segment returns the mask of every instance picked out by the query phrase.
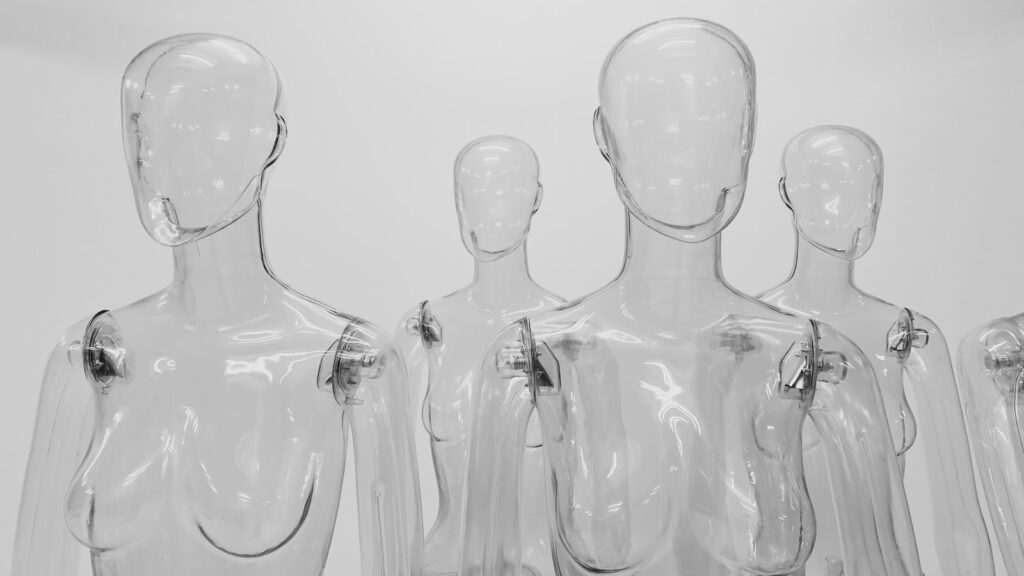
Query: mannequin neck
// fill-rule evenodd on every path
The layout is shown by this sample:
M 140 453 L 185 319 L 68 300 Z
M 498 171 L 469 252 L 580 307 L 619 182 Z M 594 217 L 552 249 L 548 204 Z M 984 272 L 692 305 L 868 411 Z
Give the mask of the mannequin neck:
M 182 297 L 187 312 L 219 319 L 238 314 L 257 315 L 265 304 L 267 288 L 279 285 L 270 270 L 265 256 L 262 231 L 262 202 L 258 200 L 255 206 L 233 223 L 209 236 L 174 248 L 174 274 L 173 291 Z
M 720 236 L 716 235 L 702 242 L 690 243 L 668 237 L 652 229 L 627 212 L 627 236 L 625 260 L 622 270 L 612 285 L 623 313 L 636 320 L 641 320 L 652 326 L 663 325 L 676 329 L 697 322 L 711 321 L 716 314 L 723 313 L 733 309 L 737 294 L 722 277 Z
M 626 230 L 627 236 L 625 262 L 619 277 L 620 281 L 639 280 L 669 279 L 679 283 L 698 282 L 726 286 L 721 273 L 721 250 L 720 233 L 702 242 L 685 242 L 668 237 L 649 227 L 626 210 Z
M 800 301 L 806 304 L 818 304 L 839 303 L 856 296 L 859 292 L 854 283 L 854 271 L 855 261 L 839 257 L 815 246 L 797 233 L 797 245 L 792 272 L 787 283 L 798 285 Z
M 522 245 L 499 259 L 491 261 L 475 260 L 474 269 L 474 278 L 470 288 L 475 294 L 482 296 L 488 296 L 493 299 L 506 298 L 513 298 L 524 293 L 524 287 L 535 285 L 529 273 L 526 246 L 525 240 Z

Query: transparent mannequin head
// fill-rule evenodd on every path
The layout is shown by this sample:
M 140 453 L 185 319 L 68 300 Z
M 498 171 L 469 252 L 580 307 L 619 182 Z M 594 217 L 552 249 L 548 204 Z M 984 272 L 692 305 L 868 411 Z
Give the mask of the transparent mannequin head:
M 751 53 L 737 36 L 720 25 L 701 20 L 678 18 L 651 23 L 629 34 L 612 49 L 604 63 L 599 80 L 600 106 L 594 117 L 595 136 L 604 156 L 612 165 L 620 198 L 635 217 L 662 234 L 688 242 L 701 242 L 719 233 L 734 217 L 743 199 L 755 125 L 755 69 Z
M 883 180 L 883 160 L 880 148 L 872 138 L 863 132 L 846 126 L 819 126 L 801 132 L 788 143 L 783 153 L 779 186 L 783 200 L 793 213 L 794 223 L 799 235 L 821 250 L 849 260 L 857 259 L 868 251 L 873 241 L 882 198 Z
M 229 225 L 253 207 L 263 192 L 268 170 L 280 154 L 286 139 L 280 79 L 272 63 L 247 43 L 231 38 L 206 34 L 188 34 L 167 38 L 143 50 L 127 67 L 122 82 L 122 114 L 124 147 L 140 219 L 150 236 L 165 246 L 177 246 L 205 237 Z
M 532 217 L 539 208 L 544 193 L 539 178 L 539 162 L 534 151 L 526 142 L 510 136 L 497 135 L 481 137 L 467 144 L 457 156 L 454 169 L 455 199 L 463 244 L 476 260 L 487 262 L 497 260 L 518 248 L 524 243 L 529 232 Z

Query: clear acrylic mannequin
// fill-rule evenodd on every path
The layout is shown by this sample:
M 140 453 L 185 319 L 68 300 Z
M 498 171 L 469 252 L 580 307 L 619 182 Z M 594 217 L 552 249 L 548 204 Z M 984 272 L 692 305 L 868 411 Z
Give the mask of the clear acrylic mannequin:
M 433 527 L 427 536 L 425 550 L 425 573 L 433 575 L 454 575 L 458 569 L 465 478 L 471 418 L 471 384 L 477 376 L 479 360 L 495 335 L 511 322 L 555 307 L 565 301 L 540 287 L 531 277 L 527 264 L 526 243 L 532 217 L 540 205 L 543 194 L 536 155 L 525 142 L 508 136 L 488 136 L 470 142 L 457 156 L 454 171 L 456 204 L 463 243 L 476 262 L 473 283 L 447 296 L 423 302 L 404 316 L 395 337 L 408 363 L 411 390 L 425 390 L 422 414 L 423 425 L 428 434 L 439 488 L 439 511 Z M 554 575 L 548 538 L 542 454 L 537 446 L 527 448 L 523 456 L 524 476 L 521 513 L 524 573 Z
M 974 330 L 963 339 L 958 350 L 958 361 L 967 420 L 970 427 L 972 444 L 993 527 L 1007 572 L 1011 575 L 1024 574 L 1024 433 L 1024 423 L 1021 418 L 1024 384 L 1024 314 L 992 321 Z
M 868 361 L 849 340 L 827 326 L 787 315 L 735 291 L 721 276 L 720 233 L 738 211 L 744 192 L 755 122 L 754 64 L 746 47 L 734 34 L 713 22 L 675 18 L 641 27 L 617 44 L 603 64 L 595 131 L 601 150 L 610 163 L 627 218 L 626 256 L 621 274 L 602 289 L 578 301 L 507 327 L 484 356 L 475 390 L 461 576 L 512 574 L 521 560 L 518 523 L 519 463 L 532 404 L 539 414 L 548 476 L 550 528 L 559 572 L 562 576 L 619 572 L 649 575 L 735 576 L 753 574 L 800 574 L 814 542 L 814 516 L 803 481 L 801 430 L 813 400 L 821 409 L 810 413 L 826 441 L 844 532 L 844 559 L 829 566 L 828 576 L 920 575 L 920 570 L 899 470 L 884 420 L 881 396 Z
M 862 291 L 853 281 L 855 261 L 868 251 L 874 238 L 883 191 L 883 159 L 879 147 L 867 134 L 846 126 L 818 126 L 799 133 L 787 145 L 782 157 L 780 194 L 792 212 L 797 239 L 797 251 L 791 277 L 759 298 L 785 311 L 827 323 L 852 339 L 871 361 L 885 401 L 885 409 L 901 468 L 917 434 L 917 424 L 904 392 L 904 376 L 914 389 L 930 482 L 936 550 L 948 576 L 966 575 L 991 576 L 994 572 L 991 548 L 976 490 L 970 450 L 955 377 L 946 342 L 939 328 L 924 315 L 889 303 Z M 805 471 L 814 503 L 831 502 L 822 446 L 811 428 L 806 435 Z M 818 504 L 818 542 L 808 566 L 810 573 L 819 572 L 828 557 L 841 554 L 834 509 Z
M 349 431 L 355 452 L 363 575 L 420 575 L 422 552 L 418 486 L 401 357 L 380 328 L 335 311 L 292 290 L 271 273 L 263 248 L 261 210 L 269 172 L 284 147 L 286 136 L 281 85 L 274 66 L 251 46 L 228 37 L 186 34 L 161 41 L 141 52 L 126 69 L 122 90 L 124 146 L 140 218 L 150 236 L 174 252 L 174 279 L 167 288 L 128 306 L 99 313 L 69 329 L 53 351 L 46 372 L 19 519 L 14 566 L 14 576 L 66 576 L 80 573 L 79 562 L 88 551 L 95 576 L 225 576 L 229 575 L 318 576 L 323 570 L 337 513 Z

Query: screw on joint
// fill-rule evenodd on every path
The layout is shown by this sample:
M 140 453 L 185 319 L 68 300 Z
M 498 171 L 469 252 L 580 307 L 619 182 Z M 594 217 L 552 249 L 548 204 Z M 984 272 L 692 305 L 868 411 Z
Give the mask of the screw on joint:
M 98 388 L 101 393 L 107 393 L 115 380 L 127 378 L 128 372 L 128 354 L 121 342 L 120 331 L 115 321 L 108 311 L 101 311 L 92 318 L 87 327 L 82 343 L 75 343 L 81 351 L 84 370 L 88 377 Z
M 407 334 L 419 336 L 424 347 L 428 349 L 437 344 L 441 343 L 443 335 L 441 324 L 437 320 L 432 314 L 430 310 L 428 301 L 424 301 L 420 304 L 418 314 L 406 319 L 404 325 L 404 329 Z
M 984 357 L 984 365 L 985 369 L 992 372 L 1012 369 L 1018 366 L 1024 358 L 1019 350 L 1014 351 L 990 352 Z
M 846 356 L 842 352 L 832 351 L 821 351 L 819 355 L 817 369 L 817 381 L 835 385 L 841 383 L 847 376 L 849 367 Z
M 521 342 L 518 341 L 508 344 L 497 351 L 495 359 L 498 372 L 502 378 L 508 379 L 527 376 L 530 364 L 525 345 Z
M 779 364 L 780 383 L 780 394 L 782 398 L 800 400 L 813 386 L 814 372 L 811 360 L 814 353 L 811 344 L 805 341 L 794 343 L 784 355 Z
M 85 350 L 87 365 L 94 379 L 102 384 L 108 384 L 115 379 L 124 376 L 124 368 L 126 357 L 124 349 L 115 346 L 113 341 L 101 344 L 89 346 Z
M 1016 394 L 1024 384 L 1024 349 L 1014 333 L 1008 330 L 1003 329 L 987 334 L 983 359 L 983 366 L 992 380 L 1003 392 Z
M 779 364 L 780 382 L 780 393 L 783 398 L 800 400 L 805 398 L 819 382 L 836 385 L 842 382 L 848 375 L 849 365 L 846 357 L 842 352 L 819 350 L 814 342 L 801 341 L 793 344 L 783 357 Z
M 921 349 L 927 346 L 930 340 L 930 335 L 927 330 L 914 327 L 914 315 L 907 309 L 903 309 L 899 317 L 887 333 L 887 351 L 894 355 L 902 362 L 908 357 L 913 348 Z
M 733 354 L 737 362 L 745 355 L 756 351 L 758 348 L 757 340 L 749 331 L 738 327 L 730 327 L 723 331 L 719 336 L 719 347 L 729 351 Z
M 332 392 L 338 404 L 361 404 L 363 400 L 357 399 L 356 394 L 364 379 L 374 379 L 381 376 L 386 367 L 386 354 L 370 345 L 361 326 L 354 322 L 343 330 L 341 338 L 335 340 L 322 356 L 317 377 L 317 385 L 319 389 Z
M 359 404 L 363 402 L 356 398 L 356 393 L 364 379 L 374 379 L 380 376 L 383 370 L 383 357 L 378 349 L 372 349 L 362 352 L 347 350 L 342 349 L 338 354 L 334 374 L 334 387 L 336 395 L 339 391 L 343 393 L 345 403 L 352 404 Z
M 526 378 L 525 384 L 531 391 L 535 399 L 538 394 L 554 394 L 559 390 L 560 369 L 558 360 L 546 342 L 537 343 L 533 340 L 531 327 L 528 319 L 524 318 L 519 321 L 520 332 L 517 338 L 508 341 L 495 352 L 495 367 L 500 377 L 504 379 Z

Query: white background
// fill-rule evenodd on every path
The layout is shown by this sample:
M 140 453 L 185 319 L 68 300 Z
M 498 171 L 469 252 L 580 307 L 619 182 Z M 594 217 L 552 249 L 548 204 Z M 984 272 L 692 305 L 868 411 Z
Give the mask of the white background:
M 779 153 L 789 137 L 809 125 L 843 122 L 874 135 L 886 158 L 886 194 L 875 248 L 858 264 L 858 284 L 881 297 L 926 313 L 940 323 L 953 345 L 975 324 L 1024 309 L 1019 291 L 1022 188 L 1024 5 L 1017 1 L 795 1 L 764 2 L 521 0 L 498 2 L 471 0 L 292 1 L 0 0 L 0 319 L 0 348 L 5 370 L 0 417 L 0 566 L 8 567 L 17 507 L 43 365 L 52 344 L 67 325 L 102 308 L 121 306 L 166 285 L 171 276 L 171 253 L 148 239 L 137 220 L 121 150 L 119 92 L 121 72 L 133 55 L 155 39 L 182 32 L 220 32 L 250 41 L 275 62 L 287 84 L 290 138 L 269 190 L 266 227 L 271 261 L 281 277 L 298 289 L 390 328 L 414 302 L 456 289 L 470 280 L 473 263 L 461 246 L 452 202 L 451 161 L 464 142 L 486 133 L 508 133 L 530 141 L 540 156 L 546 195 L 528 246 L 535 279 L 564 296 L 577 297 L 603 284 L 617 272 L 622 256 L 623 217 L 605 165 L 593 145 L 590 124 L 600 63 L 617 38 L 649 21 L 675 15 L 715 19 L 738 33 L 752 49 L 758 67 L 759 125 L 746 204 L 725 235 L 725 273 L 737 287 L 755 293 L 786 277 L 794 247 L 789 217 L 775 191 Z M 348 481 L 327 574 L 355 574 L 358 560 L 353 482 Z M 927 573 L 938 575 L 922 463 L 912 459 L 907 482 Z M 437 507 L 429 468 L 422 468 L 427 522 Z

